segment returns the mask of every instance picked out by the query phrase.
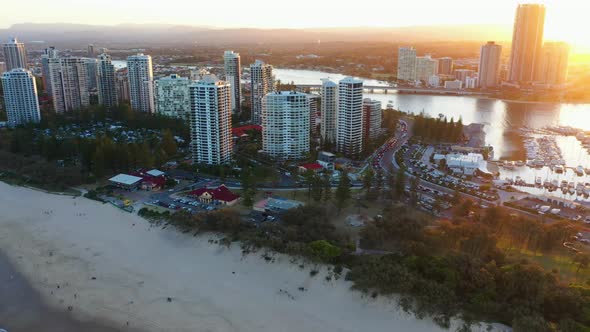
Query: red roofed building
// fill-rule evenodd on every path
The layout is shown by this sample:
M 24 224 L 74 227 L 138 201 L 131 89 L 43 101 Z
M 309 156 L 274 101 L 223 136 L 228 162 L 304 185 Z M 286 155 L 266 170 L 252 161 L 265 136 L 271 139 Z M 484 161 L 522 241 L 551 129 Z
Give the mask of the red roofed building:
M 200 202 L 205 203 L 212 203 L 216 201 L 221 203 L 225 205 L 233 205 L 239 200 L 240 196 L 234 193 L 228 189 L 224 184 L 215 189 L 201 188 L 193 191 L 188 194 L 196 197 Z
M 260 132 L 262 131 L 262 126 L 258 125 L 247 125 L 245 126 L 238 127 L 232 129 L 232 136 L 237 138 L 241 138 L 249 135 L 245 132 L 253 130 Z
M 304 164 L 299 166 L 298 169 L 300 173 L 304 173 L 310 170 L 317 173 L 318 172 L 323 169 L 323 166 L 318 163 L 311 163 L 307 164 Z

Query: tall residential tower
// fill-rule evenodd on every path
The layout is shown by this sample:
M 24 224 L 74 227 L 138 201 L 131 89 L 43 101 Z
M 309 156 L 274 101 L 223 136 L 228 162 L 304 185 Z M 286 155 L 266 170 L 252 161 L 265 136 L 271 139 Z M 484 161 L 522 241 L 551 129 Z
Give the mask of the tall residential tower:
M 152 59 L 150 55 L 138 54 L 127 57 L 127 63 L 130 95 L 131 107 L 133 110 L 145 113 L 154 113 L 153 90 L 153 78 Z
M 322 80 L 321 95 L 321 135 L 323 143 L 336 143 L 337 108 L 338 85 L 329 79 Z
M 537 73 L 541 64 L 541 53 L 543 41 L 545 13 L 545 6 L 540 4 L 522 4 L 517 7 L 515 18 L 510 58 L 509 63 L 509 75 L 508 80 L 512 82 L 525 83 L 533 82 L 537 77 Z
M 336 145 L 337 151 L 352 157 L 358 156 L 362 152 L 363 146 L 363 81 L 351 77 L 347 77 L 339 82 L 338 99 L 337 130 Z
M 251 98 L 252 102 L 251 113 L 251 120 L 253 124 L 262 124 L 261 114 L 262 116 L 262 101 L 265 95 L 273 91 L 274 89 L 274 82 L 271 65 L 267 64 L 260 60 L 256 60 L 255 63 L 250 66 L 251 82 Z
M 81 109 L 90 105 L 90 98 L 88 86 L 88 80 L 86 59 L 82 58 L 69 57 L 67 58 L 52 58 L 48 59 L 49 63 L 49 67 L 50 81 L 54 108 L 57 113 L 61 113 L 81 110 Z
M 495 88 L 499 85 L 500 79 L 501 54 L 502 50 L 501 46 L 492 41 L 490 41 L 481 47 L 479 64 L 478 73 L 479 71 L 478 82 L 478 86 L 483 89 Z
M 416 50 L 412 47 L 400 47 L 398 51 L 397 79 L 404 81 L 416 81 Z
M 99 57 L 97 69 L 98 94 L 99 100 L 99 104 L 104 105 L 108 109 L 110 109 L 117 105 L 118 103 L 115 74 L 115 69 L 113 65 L 111 60 L 111 56 L 107 54 L 101 54 Z
M 197 164 L 203 164 L 216 165 L 229 163 L 231 159 L 232 144 L 231 103 L 231 84 L 217 79 L 213 74 L 190 86 L 191 116 L 190 124 L 191 130 L 191 146 L 193 162 Z
M 191 82 L 188 78 L 180 76 L 176 74 L 171 74 L 170 76 L 158 79 L 154 82 L 155 102 L 155 107 L 156 113 L 170 117 L 180 118 L 189 121 L 191 106 L 189 88 Z
M 38 101 L 36 84 L 34 76 L 27 69 L 18 68 L 5 72 L 1 77 L 3 86 L 6 109 L 9 125 L 14 126 L 32 122 L 37 124 L 40 120 L 40 110 Z
M 279 92 L 272 92 L 266 95 L 263 100 L 262 128 L 263 150 L 266 154 L 274 158 L 286 160 L 303 159 L 309 153 L 310 147 L 310 106 L 308 96 L 303 93 L 284 91 Z
M 16 38 L 11 38 L 8 42 L 3 44 L 4 55 L 6 66 L 6 72 L 16 68 L 27 68 L 27 56 L 25 47 L 24 43 L 19 42 Z
M 224 66 L 226 78 L 224 79 L 232 85 L 232 111 L 239 112 L 241 108 L 241 62 L 239 53 L 235 53 L 230 50 L 224 52 Z

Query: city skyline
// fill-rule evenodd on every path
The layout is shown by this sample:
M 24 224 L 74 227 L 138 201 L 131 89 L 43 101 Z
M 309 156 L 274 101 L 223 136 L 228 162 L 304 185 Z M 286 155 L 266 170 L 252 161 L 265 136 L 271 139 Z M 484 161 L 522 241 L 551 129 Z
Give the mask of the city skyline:
M 167 7 L 182 6 L 183 10 L 174 12 L 172 16 L 152 8 L 161 4 L 153 0 L 143 1 L 141 6 L 137 6 L 137 0 L 127 1 L 123 3 L 109 0 L 91 11 L 83 10 L 84 6 L 72 6 L 69 0 L 59 0 L 49 3 L 37 0 L 25 3 L 10 3 L 0 14 L 0 28 L 7 28 L 12 25 L 25 22 L 44 23 L 64 23 L 109 25 L 128 24 L 164 24 L 202 26 L 221 28 L 294 28 L 298 29 L 309 28 L 384 27 L 426 26 L 447 25 L 488 24 L 512 25 L 516 6 L 524 1 L 502 0 L 486 3 L 463 0 L 450 0 L 443 3 L 430 0 L 424 0 L 407 3 L 392 3 L 380 0 L 373 0 L 364 4 L 368 9 L 372 6 L 380 9 L 371 11 L 371 15 L 358 15 L 356 8 L 336 7 L 329 1 L 324 2 L 300 1 L 298 5 L 317 8 L 296 20 L 287 20 L 279 13 L 284 9 L 268 0 L 256 0 L 246 3 L 229 0 L 229 6 L 240 10 L 226 11 L 220 16 L 200 16 L 198 22 L 194 20 L 192 8 L 198 6 L 199 12 L 217 9 L 208 4 L 179 0 L 172 0 L 167 3 Z M 547 40 L 564 40 L 576 48 L 590 49 L 590 36 L 576 23 L 585 20 L 585 14 L 590 8 L 590 4 L 583 1 L 569 1 L 546 0 L 529 2 L 547 5 L 546 36 Z M 451 7 L 462 9 L 450 11 L 444 15 L 436 14 Z M 329 9 L 332 15 L 326 16 L 323 9 Z M 133 16 L 125 15 L 130 11 L 125 9 L 133 9 Z M 27 9 L 32 7 L 38 8 L 33 12 Z M 266 9 L 263 11 L 257 10 L 262 6 Z M 423 7 L 432 9 L 424 12 Z M 486 15 L 477 15 L 485 11 Z

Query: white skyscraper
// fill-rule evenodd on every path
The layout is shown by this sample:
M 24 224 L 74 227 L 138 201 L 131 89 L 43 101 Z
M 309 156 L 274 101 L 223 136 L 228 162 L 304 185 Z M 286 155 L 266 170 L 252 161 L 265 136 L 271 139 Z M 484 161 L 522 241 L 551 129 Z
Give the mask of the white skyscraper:
M 478 79 L 478 86 L 483 89 L 494 88 L 498 86 L 500 79 L 500 75 L 501 57 L 502 47 L 496 44 L 492 41 L 491 41 L 481 47 L 479 66 L 478 70 L 479 74 Z
M 362 152 L 363 146 L 363 81 L 351 77 L 339 81 L 338 100 L 337 129 L 336 145 L 337 151 L 341 152 L 349 156 L 357 156 Z
M 51 46 L 51 47 L 44 49 L 41 57 L 42 73 L 42 78 L 45 92 L 51 95 L 52 94 L 50 78 L 49 63 L 49 58 L 58 58 L 58 51 L 55 47 Z
M 9 71 L 16 68 L 27 68 L 27 56 L 26 52 L 25 45 L 17 40 L 17 38 L 11 38 L 8 43 L 3 43 L 4 56 L 6 64 L 6 70 Z
M 538 81 L 553 85 L 561 85 L 567 82 L 569 54 L 569 48 L 568 44 L 561 42 L 552 42 L 550 43 L 545 43 L 542 49 L 541 64 L 538 74 Z
M 156 113 L 170 117 L 182 118 L 188 121 L 190 118 L 190 113 L 191 107 L 189 87 L 192 82 L 187 78 L 174 74 L 170 75 L 170 76 L 156 80 L 154 84 L 155 98 L 155 105 Z
M 107 54 L 100 54 L 98 64 L 97 73 L 99 104 L 104 105 L 108 109 L 110 109 L 118 104 L 117 91 L 116 86 L 115 73 L 115 69 L 113 65 L 111 60 L 111 56 Z
M 138 54 L 127 57 L 127 63 L 130 95 L 131 107 L 133 110 L 145 113 L 154 113 L 153 90 L 153 73 L 151 56 L 142 54 Z
M 309 153 L 310 147 L 310 106 L 308 96 L 303 93 L 283 91 L 281 92 L 272 92 L 266 95 L 263 100 L 262 125 L 263 151 L 268 155 L 277 159 L 287 160 L 302 159 Z
M 381 133 L 382 113 L 382 105 L 380 101 L 371 99 L 366 97 L 363 101 L 363 139 L 374 139 L 378 137 Z
M 231 159 L 232 143 L 231 104 L 231 84 L 217 79 L 214 75 L 210 75 L 202 80 L 190 85 L 191 115 L 190 125 L 191 127 L 191 146 L 193 162 L 199 164 L 203 164 L 216 165 L 229 163 Z
M 40 120 L 40 110 L 37 95 L 37 90 L 34 76 L 26 69 L 19 68 L 6 72 L 2 76 L 2 81 L 5 103 L 9 125 L 14 126 L 31 122 L 38 123 Z
M 416 57 L 416 80 L 427 82 L 431 76 L 436 75 L 438 68 L 438 63 L 436 59 L 432 59 L 430 55 L 427 55 L 423 57 Z
M 509 65 L 509 76 L 508 80 L 514 82 L 521 82 L 525 83 L 534 81 L 541 62 L 541 52 L 543 41 L 545 13 L 545 6 L 540 4 L 520 4 L 517 9 L 515 18 Z
M 330 142 L 335 143 L 336 142 L 337 108 L 338 85 L 329 79 L 322 80 L 321 95 L 321 136 L 324 143 Z
M 88 79 L 87 70 L 86 59 L 70 57 L 71 58 L 49 58 L 49 67 L 50 81 L 52 93 L 54 108 L 57 113 L 61 113 L 73 111 L 78 111 L 83 108 L 89 106 L 90 102 L 89 92 L 87 80 Z
M 251 76 L 251 97 L 252 101 L 251 114 L 251 120 L 253 124 L 261 124 L 262 120 L 261 118 L 262 110 L 262 101 L 265 95 L 273 91 L 274 89 L 274 81 L 272 71 L 272 66 L 267 64 L 260 60 L 256 60 L 255 63 L 250 66 Z
M 398 51 L 397 79 L 404 81 L 416 81 L 416 50 L 411 47 L 400 47 Z
M 230 50 L 224 52 L 224 66 L 226 78 L 226 81 L 232 84 L 232 110 L 239 113 L 241 104 L 241 62 L 239 53 L 235 53 Z

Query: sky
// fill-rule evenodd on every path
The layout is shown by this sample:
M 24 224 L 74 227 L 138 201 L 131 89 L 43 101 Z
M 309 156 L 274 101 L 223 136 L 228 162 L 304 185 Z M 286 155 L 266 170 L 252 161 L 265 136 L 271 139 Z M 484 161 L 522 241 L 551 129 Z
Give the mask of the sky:
M 347 27 L 391 27 L 433 25 L 482 24 L 499 24 L 512 25 L 516 6 L 524 1 L 512 0 L 365 0 L 361 1 L 343 0 L 300 0 L 292 1 L 270 0 L 227 0 L 217 1 L 195 0 L 31 0 L 22 1 L 8 0 L 3 3 L 0 13 L 0 29 L 16 23 L 74 23 L 108 25 L 127 23 L 159 23 L 217 27 L 292 28 Z M 546 39 L 566 41 L 578 47 L 590 48 L 590 35 L 586 26 L 590 9 L 590 0 L 540 0 L 535 2 L 547 5 L 546 28 Z

